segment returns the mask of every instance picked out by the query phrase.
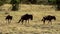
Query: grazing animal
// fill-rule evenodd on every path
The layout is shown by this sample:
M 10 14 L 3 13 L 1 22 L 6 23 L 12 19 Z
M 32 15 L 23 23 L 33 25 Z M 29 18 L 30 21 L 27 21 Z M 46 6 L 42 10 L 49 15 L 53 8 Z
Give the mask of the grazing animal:
M 24 19 L 27 23 L 27 20 L 29 24 L 29 19 L 32 20 L 33 20 L 33 16 L 30 14 L 26 14 L 22 16 L 21 17 L 21 18 L 18 23 L 20 23 L 21 20 L 22 24 L 23 24 Z
M 55 20 L 56 20 L 56 17 L 54 16 L 49 15 L 44 17 L 43 17 L 41 21 L 43 21 L 44 25 L 46 20 L 47 21 L 49 22 L 47 23 L 51 22 L 52 25 L 52 22 L 50 21 Z
M 12 16 L 9 15 L 7 16 L 6 16 L 5 20 L 9 21 L 7 22 L 10 23 L 12 19 Z

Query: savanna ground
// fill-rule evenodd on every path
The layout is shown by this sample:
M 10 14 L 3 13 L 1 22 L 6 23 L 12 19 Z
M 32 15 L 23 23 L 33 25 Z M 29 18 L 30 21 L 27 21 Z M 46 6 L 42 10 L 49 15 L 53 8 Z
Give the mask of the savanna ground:
M 10 11 L 8 8 L 11 6 L 7 4 L 2 7 L 0 7 L 0 9 L 2 9 L 0 12 L 0 34 L 60 34 L 60 12 L 59 11 L 55 11 L 55 8 L 51 5 L 31 5 L 21 4 L 20 7 L 19 11 L 14 11 L 16 12 Z M 19 19 L 20 19 L 22 15 L 27 14 L 25 13 L 32 14 L 34 18 L 33 19 L 32 21 L 30 20 L 29 24 L 24 22 L 23 26 L 21 23 L 17 23 Z M 41 20 L 43 16 L 47 16 L 45 15 L 52 15 L 56 16 L 57 20 L 56 21 L 52 21 L 52 26 L 50 22 L 49 25 L 47 21 L 45 25 L 43 25 L 43 22 Z M 13 19 L 11 23 L 7 23 L 5 19 L 5 17 L 8 15 L 4 13 L 7 12 L 14 17 L 13 18 Z

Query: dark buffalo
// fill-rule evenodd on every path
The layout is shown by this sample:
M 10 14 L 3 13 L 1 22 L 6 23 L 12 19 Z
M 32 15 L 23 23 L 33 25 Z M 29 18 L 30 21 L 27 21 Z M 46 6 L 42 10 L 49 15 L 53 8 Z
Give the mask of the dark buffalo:
M 52 22 L 50 21 L 55 20 L 56 20 L 56 17 L 54 16 L 49 15 L 44 17 L 43 16 L 42 20 L 45 25 L 45 21 L 48 21 L 48 23 L 51 22 L 52 25 Z
M 32 20 L 33 20 L 33 16 L 30 14 L 26 14 L 22 16 L 21 17 L 21 18 L 18 23 L 20 23 L 21 20 L 22 24 L 23 24 L 24 19 L 27 23 L 27 20 L 29 24 L 29 19 Z
M 9 15 L 7 16 L 6 16 L 5 20 L 9 21 L 7 22 L 10 23 L 12 19 L 12 16 Z

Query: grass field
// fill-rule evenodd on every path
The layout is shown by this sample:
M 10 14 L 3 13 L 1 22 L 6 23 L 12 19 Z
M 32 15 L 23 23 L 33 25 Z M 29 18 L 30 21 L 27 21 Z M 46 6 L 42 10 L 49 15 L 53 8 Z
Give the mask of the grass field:
M 0 34 L 60 34 L 60 11 L 54 11 L 56 10 L 52 7 L 54 6 L 44 5 L 31 5 L 21 4 L 19 10 L 20 11 L 16 11 L 14 12 L 4 8 L 9 8 L 11 6 L 7 5 L 9 6 L 6 5 L 6 7 L 4 6 L 3 5 L 4 9 L 5 10 L 0 11 Z M 29 24 L 24 22 L 23 26 L 21 23 L 17 23 L 19 19 L 20 19 L 22 15 L 27 14 L 25 13 L 32 14 L 34 18 L 33 19 L 32 21 L 30 20 Z M 43 16 L 47 16 L 45 15 L 52 15 L 56 16 L 57 21 L 56 19 L 56 21 L 52 21 L 53 24 L 51 26 L 50 22 L 49 25 L 47 21 L 45 25 L 43 25 L 43 22 L 41 20 Z M 6 22 L 5 18 L 7 15 L 6 16 L 5 12 L 9 12 L 9 14 L 13 16 L 13 19 L 11 23 L 10 24 Z

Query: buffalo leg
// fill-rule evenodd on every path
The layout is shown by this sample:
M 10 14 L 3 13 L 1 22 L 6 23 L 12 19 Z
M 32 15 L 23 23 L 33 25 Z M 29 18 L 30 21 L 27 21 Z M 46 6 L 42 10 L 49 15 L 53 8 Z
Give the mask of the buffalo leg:
M 25 20 L 25 25 L 27 22 L 27 20 Z
M 28 23 L 29 25 L 29 21 L 28 19 Z
M 8 23 L 11 23 L 11 21 L 10 19 Z
M 24 19 L 23 21 L 22 19 L 22 25 L 23 23 Z
M 8 23 L 10 23 L 10 20 L 8 20 Z
M 52 25 L 51 19 L 48 23 L 48 24 L 51 23 Z
M 43 24 L 45 24 L 45 21 L 43 21 Z
M 17 22 L 20 23 L 21 19 Z

